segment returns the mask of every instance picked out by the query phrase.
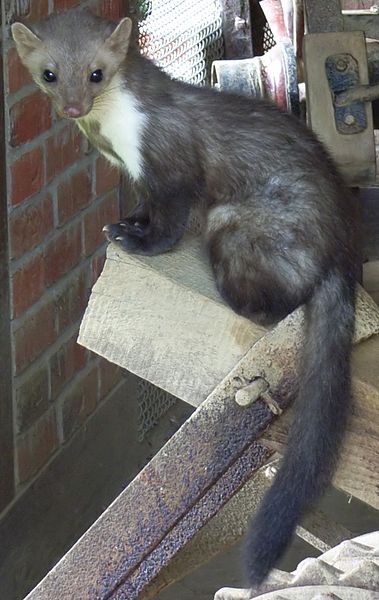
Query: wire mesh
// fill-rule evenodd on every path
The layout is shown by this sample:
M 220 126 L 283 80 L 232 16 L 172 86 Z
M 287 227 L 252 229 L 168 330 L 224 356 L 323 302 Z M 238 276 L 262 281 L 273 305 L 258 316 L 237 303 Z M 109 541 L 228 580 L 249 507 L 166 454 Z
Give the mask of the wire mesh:
M 173 77 L 194 84 L 203 85 L 209 81 L 212 61 L 223 57 L 222 8 L 220 0 L 141 0 L 138 4 L 139 20 L 139 41 L 142 53 L 152 59 Z
M 153 60 L 173 77 L 197 85 L 204 85 L 209 82 L 212 60 L 223 58 L 224 50 L 222 28 L 222 8 L 220 0 L 138 0 L 137 7 L 139 18 L 139 42 L 142 54 Z M 176 398 L 144 380 L 140 380 L 138 390 L 138 437 L 141 442 L 160 419 L 175 402 Z
M 273 47 L 275 46 L 276 42 L 273 34 L 268 23 L 266 23 L 263 29 L 263 47 L 264 53 L 265 53 Z
M 147 380 L 140 379 L 138 383 L 138 396 L 137 400 L 138 404 L 138 439 L 141 443 L 155 425 L 157 425 L 160 419 L 177 400 L 178 399 L 160 389 L 146 381 Z

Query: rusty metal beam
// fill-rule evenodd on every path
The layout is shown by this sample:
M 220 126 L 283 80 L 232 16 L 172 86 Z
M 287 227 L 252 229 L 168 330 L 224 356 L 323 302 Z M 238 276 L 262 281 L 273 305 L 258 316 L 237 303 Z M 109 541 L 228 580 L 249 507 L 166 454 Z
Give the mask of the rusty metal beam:
M 179 552 L 187 542 L 191 540 L 194 536 L 218 511 L 227 501 L 249 478 L 252 472 L 264 463 L 273 452 L 256 442 L 249 446 L 246 450 L 235 462 L 183 517 L 163 539 L 160 543 L 115 592 L 109 599 L 116 600 L 135 600 L 140 596 L 159 573 Z
M 169 537 L 171 552 L 177 550 L 184 527 L 186 538 L 191 537 L 204 522 L 210 518 L 212 511 L 207 514 L 204 503 L 208 500 L 213 504 L 213 513 L 238 489 L 251 473 L 253 469 L 261 466 L 270 453 L 267 449 L 261 446 L 253 446 L 252 450 L 258 460 L 251 462 L 251 450 L 244 452 L 272 420 L 272 415 L 266 405 L 259 401 L 248 409 L 242 409 L 235 403 L 233 395 L 225 394 L 233 384 L 231 380 L 222 394 L 213 393 L 182 427 L 64 558 L 29 596 L 29 600 L 46 600 L 55 597 L 59 589 L 59 599 L 86 598 L 96 599 L 115 598 L 138 598 L 129 592 L 128 586 L 135 582 L 136 593 L 147 584 L 156 573 L 156 569 L 146 573 L 150 559 L 154 565 L 154 550 L 184 516 L 188 519 L 199 511 L 198 522 L 190 536 L 184 521 Z M 160 547 L 158 568 L 165 563 Z M 128 589 L 128 595 L 123 595 L 122 586 Z M 231 465 L 222 482 L 217 483 Z
M 193 509 L 198 510 L 199 502 L 207 491 L 226 473 L 221 492 L 219 487 L 220 506 L 240 487 L 242 480 L 238 478 L 226 494 L 226 481 L 232 482 L 242 463 L 247 468 L 243 478 L 261 465 L 269 454 L 266 449 L 259 447 L 260 460 L 252 464 L 240 458 L 250 445 L 268 426 L 274 417 L 265 403 L 260 400 L 248 408 L 240 408 L 233 398 L 241 384 L 239 374 L 258 376 L 266 369 L 278 375 L 272 377 L 271 393 L 282 406 L 286 405 L 295 386 L 293 366 L 299 335 L 280 352 L 280 339 L 277 345 L 271 343 L 277 335 L 271 331 L 251 350 L 156 456 L 72 549 L 29 596 L 28 600 L 49 600 L 59 594 L 60 600 L 70 600 L 74 598 L 106 599 L 115 597 L 137 569 L 143 570 L 148 563 L 147 558 L 176 525 Z M 155 570 L 148 578 L 154 578 Z M 143 585 L 149 582 L 144 578 Z
M 159 572 L 246 480 L 251 473 L 262 465 L 271 452 L 262 445 L 253 443 L 267 428 L 274 417 L 262 399 L 247 407 L 240 407 L 234 399 L 242 381 L 250 381 L 263 376 L 269 383 L 271 396 L 283 409 L 296 391 L 296 367 L 299 363 L 299 353 L 302 343 L 302 311 L 298 310 L 271 330 L 251 348 L 231 372 L 147 466 L 29 596 L 27 600 L 41 600 L 83 598 L 91 600 L 127 600 L 142 599 Z M 379 318 L 364 295 L 358 300 L 357 315 L 356 340 L 365 339 L 379 330 Z

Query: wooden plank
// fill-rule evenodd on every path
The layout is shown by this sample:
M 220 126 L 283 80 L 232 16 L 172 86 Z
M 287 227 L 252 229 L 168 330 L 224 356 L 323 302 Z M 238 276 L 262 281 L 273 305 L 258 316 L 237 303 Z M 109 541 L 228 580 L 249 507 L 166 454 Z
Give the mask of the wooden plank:
M 249 448 L 262 450 L 261 443 L 251 445 L 257 434 L 264 432 L 273 416 L 262 399 L 243 409 L 234 400 L 243 380 L 250 381 L 264 374 L 274 398 L 284 407 L 290 399 L 295 383 L 304 336 L 303 311 L 299 308 L 257 341 L 207 399 L 191 416 L 146 467 L 28 598 L 49 599 L 58 595 L 63 600 L 79 597 L 120 598 L 142 598 L 169 552 L 177 552 L 183 539 L 188 540 L 188 536 L 171 537 L 183 522 L 186 527 L 187 513 L 200 506 L 210 515 L 207 503 L 203 503 L 205 495 L 217 488 L 217 501 L 227 499 L 226 488 L 233 491 L 233 478 L 222 492 L 218 487 L 220 479 L 230 472 L 238 474 L 235 491 L 239 486 L 239 462 Z M 370 304 L 362 292 L 358 298 L 356 340 L 379 330 L 378 310 L 366 312 Z M 198 530 L 199 522 L 193 523 L 190 518 L 190 536 Z M 128 283 L 120 278 L 118 283 L 122 294 L 127 289 Z M 155 293 L 156 298 L 160 293 L 159 288 Z
M 366 103 L 366 111 L 367 127 L 363 132 L 352 134 L 340 134 L 336 129 L 332 99 L 325 71 L 325 62 L 328 57 L 335 54 L 346 53 L 351 54 L 358 62 L 359 66 L 360 84 L 369 84 L 365 39 L 363 32 L 342 32 L 340 33 L 327 33 L 306 35 L 304 39 L 304 61 L 306 81 L 307 109 L 308 124 L 329 149 L 337 162 L 349 183 L 354 184 L 375 180 L 375 151 L 371 103 Z
M 299 309 L 259 338 L 234 366 L 222 383 L 218 383 L 206 401 L 191 416 L 158 454 L 30 596 L 38 599 L 55 597 L 57 588 L 61 598 L 87 597 L 89 589 L 94 596 L 107 597 L 136 584 L 132 595 L 126 593 L 125 597 L 134 597 L 150 585 L 146 578 L 155 576 L 156 559 L 165 560 L 168 548 L 176 552 L 182 538 L 172 538 L 171 533 L 180 526 L 181 518 L 203 501 L 205 492 L 220 484 L 219 479 L 239 460 L 258 433 L 264 432 L 273 416 L 263 401 L 259 401 L 242 410 L 234 400 L 242 381 L 250 381 L 264 375 L 274 396 L 283 407 L 288 403 L 296 381 L 303 341 L 303 311 Z M 204 257 L 198 240 L 184 241 L 182 246 L 167 254 L 151 258 L 134 257 L 110 248 L 105 270 L 111 264 L 107 277 L 101 276 L 103 291 L 100 320 L 91 329 L 92 341 L 96 351 L 105 344 L 115 344 L 114 337 L 118 331 L 122 342 L 136 339 L 124 325 L 145 317 L 140 327 L 151 334 L 150 327 L 161 309 L 162 297 L 165 305 L 163 315 L 170 324 L 161 323 L 161 336 L 164 342 L 170 336 L 175 349 L 183 342 L 182 336 L 195 327 L 204 303 L 233 314 L 218 298 L 208 264 Z M 355 340 L 362 340 L 379 331 L 379 310 L 361 290 L 358 295 Z M 362 447 L 363 436 L 372 433 L 363 429 L 362 414 L 367 414 L 374 431 L 377 417 L 375 402 L 367 401 L 368 390 L 378 394 L 372 374 L 362 391 L 362 408 L 355 411 L 356 426 L 353 431 Z M 359 497 L 371 502 L 373 482 L 366 474 L 372 472 L 371 454 L 363 452 L 351 470 L 357 477 L 354 490 Z M 185 322 L 187 330 L 178 322 L 175 328 L 170 320 L 177 309 L 177 290 L 184 293 L 178 301 L 190 298 L 196 313 Z M 161 352 L 162 343 L 154 366 L 177 382 L 179 388 L 182 380 L 172 367 L 165 373 L 169 358 Z M 177 366 L 180 377 L 188 371 L 193 382 L 197 383 L 196 370 L 189 361 L 187 348 L 187 360 Z M 138 344 L 132 343 L 130 356 L 123 355 L 116 340 L 118 355 L 128 369 L 133 353 L 138 358 L 142 352 Z M 121 302 L 118 314 L 108 310 L 114 300 Z M 132 271 L 143 274 L 144 289 Z M 207 346 L 210 340 L 203 332 L 202 346 Z M 368 340 L 361 345 L 377 343 L 378 336 Z M 350 492 L 350 480 L 341 484 Z M 135 514 L 136 498 L 140 503 L 140 509 Z M 268 440 L 267 446 L 274 446 L 275 440 Z M 217 490 L 217 498 L 227 498 Z M 163 290 L 169 284 L 170 296 Z M 146 312 L 146 302 L 152 304 Z M 366 478 L 362 486 L 362 472 Z M 130 514 L 126 525 L 125 514 Z M 170 545 L 165 545 L 170 534 Z M 153 336 L 149 343 L 156 344 Z M 101 320 L 106 315 L 105 326 Z M 203 507 L 209 512 L 209 505 Z
M 379 13 L 376 14 L 369 11 L 350 11 L 343 14 L 343 29 L 346 31 L 364 31 L 367 38 L 379 39 Z
M 379 334 L 354 347 L 353 356 L 353 389 L 354 397 L 353 410 L 337 471 L 334 480 L 334 485 L 375 508 L 379 509 L 379 496 L 377 483 L 379 474 L 379 378 L 377 365 L 379 364 Z M 288 410 L 277 420 L 270 427 L 265 435 L 260 441 L 282 454 L 284 452 L 288 430 L 292 419 L 292 411 Z
M 79 343 L 193 405 L 197 406 L 230 371 L 251 346 L 265 333 L 265 329 L 234 313 L 221 299 L 217 291 L 211 270 L 199 239 L 195 238 L 185 240 L 175 251 L 152 257 L 133 256 L 119 251 L 114 246 L 109 247 L 104 271 L 94 287 L 80 331 Z
M 304 2 L 307 30 L 310 33 L 335 32 L 343 30 L 343 22 L 339 0 L 319 0 L 315 3 L 314 0 L 305 0 Z
M 207 259 L 197 238 L 189 238 L 172 251 L 155 257 L 141 257 L 129 255 L 110 246 L 104 271 L 94 288 L 82 325 L 79 341 L 87 347 L 163 388 L 193 405 L 199 405 L 219 384 L 228 368 L 230 372 L 240 360 L 246 363 L 250 354 L 255 360 L 241 375 L 249 382 L 262 371 L 271 385 L 283 374 L 272 367 L 269 373 L 263 348 L 267 348 L 274 365 L 276 355 L 279 364 L 295 377 L 302 346 L 302 310 L 297 310 L 269 332 L 236 315 L 219 297 Z M 369 337 L 379 332 L 379 309 L 373 300 L 359 287 L 358 296 L 355 341 L 368 340 L 358 345 L 354 353 L 355 392 L 357 400 L 349 431 L 337 482 L 344 490 L 375 506 L 377 501 L 375 468 L 379 425 L 379 371 L 375 365 L 379 363 L 379 337 Z M 270 428 L 266 437 L 274 449 L 282 452 L 289 418 L 285 415 Z
M 379 305 L 379 260 L 374 260 L 369 262 L 368 262 L 363 265 L 363 284 L 365 288 L 376 302 Z M 378 259 L 379 257 L 379 250 L 378 252 Z M 379 241 L 378 244 L 379 247 Z

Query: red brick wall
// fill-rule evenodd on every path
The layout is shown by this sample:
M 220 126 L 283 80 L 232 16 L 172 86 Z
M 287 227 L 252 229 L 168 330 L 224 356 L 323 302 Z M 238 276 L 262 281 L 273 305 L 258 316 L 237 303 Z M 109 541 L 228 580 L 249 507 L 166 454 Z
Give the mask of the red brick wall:
M 77 345 L 76 338 L 80 322 L 91 288 L 101 269 L 104 260 L 105 242 L 101 230 L 104 224 L 119 219 L 119 176 L 87 143 L 72 124 L 57 118 L 47 98 L 35 88 L 28 74 L 19 61 L 7 27 L 20 16 L 27 21 L 48 14 L 49 10 L 62 10 L 77 3 L 70 0 L 5 0 L 6 19 L 3 52 L 5 68 L 5 107 L 10 266 L 11 281 L 14 402 L 15 482 L 18 492 L 61 450 L 77 429 L 84 426 L 87 419 L 120 381 L 120 370 Z M 124 13 L 122 0 L 106 0 L 99 2 L 92 0 L 80 4 L 95 6 L 101 13 L 117 18 Z

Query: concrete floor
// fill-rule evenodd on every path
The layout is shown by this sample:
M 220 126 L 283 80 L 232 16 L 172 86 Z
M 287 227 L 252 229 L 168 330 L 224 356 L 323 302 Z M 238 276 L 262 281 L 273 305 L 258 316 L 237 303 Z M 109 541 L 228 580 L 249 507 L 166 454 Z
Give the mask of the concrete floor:
M 215 557 L 196 571 L 187 576 L 181 581 L 166 589 L 157 596 L 155 600 L 212 600 L 216 591 L 222 587 L 244 587 L 244 578 L 242 566 L 242 544 L 237 544 L 229 549 L 224 553 Z M 377 512 L 358 502 L 351 502 L 343 495 L 332 491 L 323 501 L 322 510 L 333 512 L 338 505 L 339 521 L 352 531 L 356 535 L 377 529 L 378 521 Z M 301 560 L 307 556 L 317 556 L 317 551 L 302 540 L 296 537 L 279 567 L 285 570 L 293 570 Z M 379 305 L 379 260 L 364 264 L 363 273 L 364 286 Z

